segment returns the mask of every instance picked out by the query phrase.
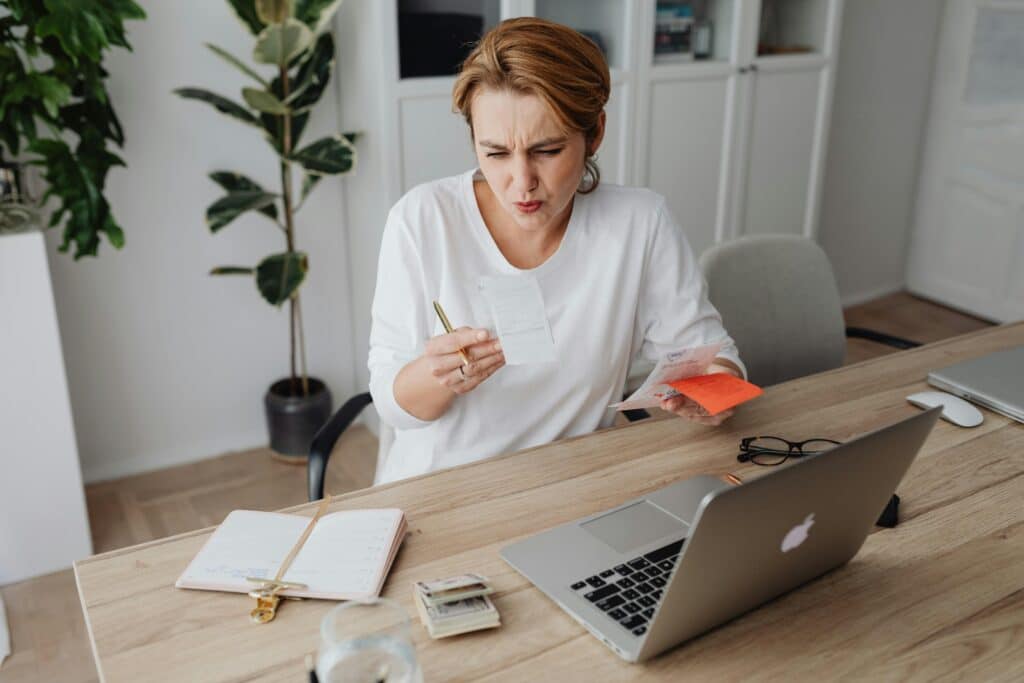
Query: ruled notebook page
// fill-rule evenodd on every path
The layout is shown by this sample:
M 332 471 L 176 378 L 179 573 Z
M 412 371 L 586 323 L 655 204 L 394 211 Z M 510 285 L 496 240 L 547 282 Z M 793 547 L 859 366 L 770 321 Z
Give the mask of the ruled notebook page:
M 402 516 L 402 511 L 395 509 L 341 511 L 327 515 L 320 520 L 285 576 L 285 580 L 307 584 L 310 592 L 349 597 L 367 597 L 376 595 L 378 584 L 388 562 Z

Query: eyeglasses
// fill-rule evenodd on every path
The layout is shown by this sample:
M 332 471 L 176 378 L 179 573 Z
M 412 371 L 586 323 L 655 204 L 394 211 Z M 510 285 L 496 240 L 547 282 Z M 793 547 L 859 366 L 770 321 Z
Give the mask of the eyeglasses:
M 773 436 L 757 436 L 742 438 L 740 445 L 740 452 L 737 457 L 739 462 L 751 462 L 758 465 L 767 466 L 774 466 L 780 464 L 790 457 L 801 457 L 809 455 L 814 455 L 827 450 L 842 443 L 831 439 L 817 438 L 796 442 Z

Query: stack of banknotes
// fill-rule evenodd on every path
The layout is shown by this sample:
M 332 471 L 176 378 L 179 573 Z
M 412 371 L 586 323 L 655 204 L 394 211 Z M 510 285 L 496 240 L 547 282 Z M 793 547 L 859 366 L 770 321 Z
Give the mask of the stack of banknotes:
M 414 584 L 414 599 L 422 622 L 432 638 L 442 638 L 478 630 L 500 626 L 500 617 L 488 595 L 494 591 L 487 578 L 477 574 L 465 574 L 457 576 Z

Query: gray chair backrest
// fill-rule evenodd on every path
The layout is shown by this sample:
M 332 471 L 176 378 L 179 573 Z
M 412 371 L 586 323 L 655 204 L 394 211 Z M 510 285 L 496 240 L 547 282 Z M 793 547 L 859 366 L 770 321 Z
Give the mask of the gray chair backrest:
M 838 291 L 830 263 L 823 250 L 808 238 L 786 235 L 745 236 L 732 242 L 715 245 L 703 254 L 700 261 L 709 289 L 709 298 L 722 315 L 725 327 L 736 343 L 741 357 L 747 367 L 750 381 L 763 387 L 837 367 L 842 364 L 846 349 L 844 320 Z

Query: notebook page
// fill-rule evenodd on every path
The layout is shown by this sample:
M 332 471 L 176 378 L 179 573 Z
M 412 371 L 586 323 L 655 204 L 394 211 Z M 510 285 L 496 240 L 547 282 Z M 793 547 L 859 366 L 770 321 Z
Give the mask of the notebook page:
M 399 509 L 367 509 L 336 512 L 321 518 L 284 577 L 285 580 L 307 584 L 310 593 L 357 597 L 376 595 L 381 574 L 388 562 L 403 515 Z
M 217 590 L 252 590 L 252 584 L 246 581 L 246 577 L 274 577 L 279 566 L 309 523 L 309 517 L 256 511 L 236 510 L 230 513 L 212 535 L 176 583 L 177 587 L 190 587 Z

